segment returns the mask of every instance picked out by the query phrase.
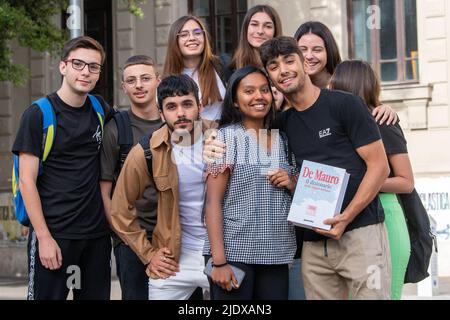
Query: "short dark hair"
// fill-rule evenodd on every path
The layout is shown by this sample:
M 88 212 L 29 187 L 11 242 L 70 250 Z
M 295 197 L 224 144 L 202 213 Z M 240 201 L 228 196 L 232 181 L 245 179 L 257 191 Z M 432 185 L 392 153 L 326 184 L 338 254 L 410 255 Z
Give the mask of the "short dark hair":
M 155 65 L 154 60 L 150 57 L 146 55 L 135 55 L 128 58 L 125 63 L 123 69 L 125 69 L 128 67 L 135 65 L 146 65 L 153 66 Z
M 281 55 L 284 56 L 284 55 L 295 54 L 299 55 L 301 62 L 305 61 L 304 60 L 303 56 L 294 38 L 285 36 L 280 36 L 269 40 L 265 42 L 261 45 L 259 49 L 262 62 L 264 67 L 266 67 L 267 63 L 271 60 Z
M 159 85 L 157 89 L 157 94 L 158 106 L 161 111 L 163 107 L 163 102 L 165 98 L 169 97 L 182 96 L 188 95 L 192 93 L 194 96 L 198 105 L 200 105 L 199 96 L 199 90 L 197 85 L 194 80 L 187 75 L 183 74 L 176 75 L 170 75 L 164 78 Z
M 321 38 L 324 42 L 327 55 L 327 60 L 326 69 L 331 76 L 334 72 L 337 66 L 341 61 L 339 50 L 335 39 L 332 33 L 328 27 L 322 23 L 317 21 L 309 21 L 302 24 L 298 29 L 295 34 L 294 38 L 298 42 L 301 37 L 306 34 L 310 33 L 316 35 Z
M 244 78 L 253 73 L 258 73 L 263 75 L 267 80 L 269 87 L 270 85 L 270 80 L 265 72 L 261 69 L 254 66 L 250 65 L 235 71 L 230 78 L 229 81 L 224 99 L 223 105 L 223 109 L 220 121 L 219 122 L 219 126 L 222 127 L 229 124 L 238 123 L 243 122 L 242 113 L 239 109 L 234 106 L 237 101 L 237 89 L 240 83 Z M 266 116 L 264 120 L 264 124 L 267 129 L 272 129 L 272 126 L 275 121 L 276 113 L 275 103 L 273 98 L 271 108 Z
M 103 64 L 105 60 L 105 52 L 101 44 L 96 40 L 88 36 L 81 36 L 70 40 L 63 46 L 61 57 L 61 61 L 65 61 L 68 57 L 72 51 L 80 48 L 96 50 L 101 54 L 101 64 Z
M 123 73 L 125 69 L 131 66 L 138 65 L 145 65 L 154 67 L 155 65 L 154 60 L 150 57 L 146 55 L 135 55 L 128 58 L 125 63 L 122 70 L 122 81 L 123 79 Z M 158 71 L 157 73 L 155 69 L 156 76 L 157 74 L 158 76 Z

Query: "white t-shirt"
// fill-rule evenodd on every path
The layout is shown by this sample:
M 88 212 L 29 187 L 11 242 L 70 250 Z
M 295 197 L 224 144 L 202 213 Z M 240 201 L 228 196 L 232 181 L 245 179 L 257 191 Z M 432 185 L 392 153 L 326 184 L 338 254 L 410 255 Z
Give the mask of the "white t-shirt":
M 205 192 L 204 170 L 205 166 L 202 159 L 203 137 L 201 137 L 194 145 L 185 147 L 172 143 L 173 149 L 173 156 L 177 167 L 179 182 L 179 200 L 181 232 L 181 244 L 182 248 L 199 251 L 203 249 L 206 234 L 206 230 L 202 218 L 203 207 Z
M 222 112 L 222 101 L 217 101 L 217 102 L 203 106 L 203 110 L 201 114 L 202 119 L 210 120 L 212 121 L 220 119 Z M 197 70 L 189 68 L 184 68 L 183 73 L 191 77 L 197 84 L 200 87 Z M 225 98 L 226 89 L 223 84 L 222 81 L 216 71 L 215 72 L 216 78 L 216 82 L 223 101 L 224 96 Z M 200 90 L 199 94 L 200 102 L 202 99 L 202 93 Z

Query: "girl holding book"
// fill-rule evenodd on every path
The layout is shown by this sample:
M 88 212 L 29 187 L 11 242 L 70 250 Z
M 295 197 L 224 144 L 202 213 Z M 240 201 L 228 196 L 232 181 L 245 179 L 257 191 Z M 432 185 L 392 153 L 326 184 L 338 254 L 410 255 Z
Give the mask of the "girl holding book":
M 396 300 L 401 299 L 403 285 L 410 254 L 410 240 L 404 214 L 395 194 L 410 193 L 414 190 L 414 180 L 412 168 L 408 155 L 405 137 L 398 122 L 394 125 L 378 125 L 391 169 L 391 174 L 382 187 L 379 194 L 385 215 L 385 222 L 388 234 L 391 254 L 392 273 L 391 288 L 391 299 Z M 332 89 L 347 91 L 361 97 L 365 102 L 371 111 L 379 104 L 380 84 L 377 76 L 372 69 L 369 63 L 358 60 L 343 61 L 336 69 L 330 84 Z

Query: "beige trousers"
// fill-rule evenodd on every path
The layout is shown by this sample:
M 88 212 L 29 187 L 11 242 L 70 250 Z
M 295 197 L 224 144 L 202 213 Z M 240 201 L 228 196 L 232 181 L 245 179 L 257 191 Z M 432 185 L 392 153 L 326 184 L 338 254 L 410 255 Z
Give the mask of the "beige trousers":
M 384 223 L 380 223 L 345 232 L 340 240 L 329 239 L 315 242 L 304 242 L 302 254 L 302 273 L 305 291 L 307 299 L 315 300 L 322 299 L 354 299 L 377 300 L 390 298 L 391 272 L 390 252 L 386 229 Z

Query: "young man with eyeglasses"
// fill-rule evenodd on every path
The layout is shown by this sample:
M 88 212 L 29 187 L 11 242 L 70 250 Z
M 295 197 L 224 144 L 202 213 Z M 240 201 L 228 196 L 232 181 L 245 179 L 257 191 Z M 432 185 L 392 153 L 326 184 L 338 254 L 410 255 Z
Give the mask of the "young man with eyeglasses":
M 127 59 L 123 68 L 122 81 L 122 88 L 130 103 L 130 108 L 115 115 L 113 120 L 106 125 L 101 155 L 101 186 L 102 196 L 108 220 L 110 221 L 111 201 L 113 186 L 117 179 L 126 156 L 132 146 L 136 144 L 143 135 L 150 134 L 160 128 L 162 123 L 156 103 L 156 89 L 160 81 L 158 73 L 156 72 L 153 59 L 144 55 L 136 55 Z M 116 260 L 117 272 L 121 288 L 123 300 L 148 300 L 148 278 L 145 271 L 146 267 L 130 247 L 115 234 L 113 234 L 113 247 Z M 141 198 L 136 203 L 137 214 L 140 228 L 146 232 L 146 241 L 151 242 L 153 230 L 156 223 L 156 214 L 157 198 L 155 188 L 149 185 Z M 131 129 L 132 145 L 123 146 L 122 141 Z M 120 126 L 128 126 L 123 132 L 119 132 Z
M 73 299 L 109 299 L 111 282 L 110 256 L 111 252 L 110 229 L 104 213 L 99 182 L 100 174 L 99 159 L 103 133 L 103 119 L 95 111 L 88 95 L 94 88 L 99 78 L 105 56 L 102 46 L 95 39 L 83 36 L 71 40 L 64 45 L 59 70 L 63 78 L 61 88 L 47 96 L 51 103 L 57 123 L 55 139 L 49 154 L 41 169 L 40 162 L 43 152 L 43 115 L 37 105 L 33 104 L 24 112 L 12 151 L 19 156 L 20 178 L 20 188 L 31 223 L 28 246 L 29 262 L 29 276 L 28 299 L 44 300 L 53 299 L 63 300 L 67 298 L 69 290 L 73 289 Z M 95 96 L 103 108 L 107 120 L 110 116 L 110 106 L 99 96 Z

